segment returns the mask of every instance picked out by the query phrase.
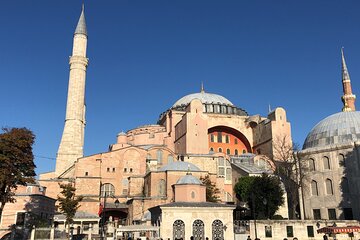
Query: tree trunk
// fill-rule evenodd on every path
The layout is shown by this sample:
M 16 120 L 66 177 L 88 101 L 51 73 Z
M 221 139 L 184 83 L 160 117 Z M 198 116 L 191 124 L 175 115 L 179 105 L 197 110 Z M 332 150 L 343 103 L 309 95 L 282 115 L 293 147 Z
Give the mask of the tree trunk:
M 67 223 L 67 232 L 68 240 L 70 240 L 70 225 L 71 224 Z
M 1 202 L 0 205 L 1 203 L 0 208 L 0 223 L 1 225 L 2 214 L 5 204 L 5 202 Z

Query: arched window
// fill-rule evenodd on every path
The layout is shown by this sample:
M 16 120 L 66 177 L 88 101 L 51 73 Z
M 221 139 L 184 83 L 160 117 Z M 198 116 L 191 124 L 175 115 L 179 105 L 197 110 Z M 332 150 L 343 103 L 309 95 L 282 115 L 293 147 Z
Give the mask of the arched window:
M 194 199 L 196 195 L 194 191 L 192 191 L 191 194 L 191 198 Z
M 235 149 L 235 156 L 238 156 L 238 151 L 239 150 Z
M 242 152 L 244 155 L 246 152 L 246 150 L 244 148 Z M 259 152 L 260 154 L 260 149 Z
M 339 154 L 338 157 L 339 166 L 341 167 L 345 167 L 346 166 L 345 163 L 345 158 L 343 154 Z
M 347 193 L 351 192 L 349 190 L 349 185 L 348 180 L 345 176 L 344 178 L 343 176 L 341 184 L 342 191 L 343 193 Z
M 173 224 L 173 238 L 177 240 L 178 239 L 185 239 L 185 225 L 183 221 L 181 220 L 176 220 Z
M 194 240 L 200 240 L 205 239 L 204 234 L 204 224 L 202 220 L 201 220 L 198 219 L 193 222 L 193 232 L 192 236 L 194 237 Z
M 311 185 L 311 191 L 313 196 L 318 196 L 318 189 L 317 182 L 314 180 L 312 180 Z
M 102 184 L 101 188 L 101 192 L 100 193 L 102 197 L 109 196 L 113 196 L 115 193 L 115 189 L 113 185 L 109 183 L 104 183 L 106 184 Z
M 210 152 L 214 152 L 214 150 L 211 146 L 210 151 Z
M 222 152 L 222 148 L 220 148 L 217 150 L 221 153 Z
M 166 181 L 163 179 L 162 178 L 159 182 L 158 193 L 159 191 L 159 196 L 165 196 L 166 194 Z
M 168 155 L 168 161 L 167 162 L 168 164 L 173 162 L 174 159 L 172 155 Z
M 326 179 L 325 183 L 326 185 L 326 191 L 328 195 L 333 195 L 333 190 L 332 181 L 330 179 Z
M 324 169 L 330 169 L 330 159 L 327 157 L 325 156 L 324 155 L 323 160 Z
M 151 158 L 151 154 L 149 152 L 146 157 L 147 160 L 150 160 Z
M 157 150 L 157 162 L 158 164 L 162 164 L 163 153 L 162 150 Z
M 316 170 L 315 165 L 315 160 L 311 158 L 309 160 L 309 171 L 315 171 Z
M 226 152 L 229 156 L 230 154 L 230 149 L 227 149 Z
M 222 221 L 218 220 L 214 220 L 212 224 L 212 239 L 215 240 L 224 240 L 224 227 Z

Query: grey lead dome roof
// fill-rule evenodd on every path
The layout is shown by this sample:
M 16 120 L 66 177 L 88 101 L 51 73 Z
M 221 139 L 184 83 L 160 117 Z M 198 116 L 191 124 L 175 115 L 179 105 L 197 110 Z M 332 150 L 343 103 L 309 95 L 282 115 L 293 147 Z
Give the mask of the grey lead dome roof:
M 181 98 L 177 101 L 176 100 L 175 104 L 172 106 L 175 107 L 183 105 L 188 105 L 191 101 L 195 99 L 199 99 L 203 104 L 206 103 L 218 103 L 224 105 L 229 105 L 234 106 L 229 100 L 224 97 L 220 95 L 209 93 L 203 91 L 199 93 L 195 93 L 187 95 Z
M 177 161 L 166 165 L 160 168 L 159 171 L 201 171 L 197 166 L 189 162 Z
M 360 140 L 360 111 L 354 111 L 352 112 L 340 112 L 332 115 L 326 118 L 321 121 L 311 130 L 306 139 L 303 146 L 303 149 L 318 147 L 322 147 L 334 144 L 342 144 L 354 142 Z
M 179 179 L 176 183 L 177 184 L 188 184 L 197 185 L 201 185 L 202 183 L 199 179 L 194 176 L 190 174 L 188 174 L 184 176 Z

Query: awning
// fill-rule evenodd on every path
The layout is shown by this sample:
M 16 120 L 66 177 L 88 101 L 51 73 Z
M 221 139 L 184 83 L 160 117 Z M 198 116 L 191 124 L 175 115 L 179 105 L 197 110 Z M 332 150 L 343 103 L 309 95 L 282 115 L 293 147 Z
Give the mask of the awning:
M 347 226 L 345 227 L 324 227 L 317 230 L 318 233 L 337 234 L 338 233 L 345 233 L 360 232 L 360 226 Z

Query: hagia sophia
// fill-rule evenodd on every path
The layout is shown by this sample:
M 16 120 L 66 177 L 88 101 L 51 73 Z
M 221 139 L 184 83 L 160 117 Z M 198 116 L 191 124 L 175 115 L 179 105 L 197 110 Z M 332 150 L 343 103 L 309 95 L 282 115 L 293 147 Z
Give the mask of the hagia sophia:
M 46 197 L 56 199 L 60 191 L 59 183 L 73 183 L 76 189 L 76 195 L 84 196 L 78 212 L 90 216 L 97 216 L 100 210 L 106 212 L 106 220 L 115 220 L 122 225 L 139 225 L 148 222 L 160 227 L 160 237 L 170 236 L 174 239 L 188 239 L 194 235 L 198 240 L 209 236 L 213 239 L 233 239 L 233 220 L 237 217 L 236 210 L 239 204 L 233 189 L 238 178 L 244 176 L 254 176 L 264 173 L 271 173 L 276 169 L 271 160 L 278 160 L 275 151 L 277 139 L 286 139 L 286 144 L 292 146 L 291 127 L 285 108 L 278 107 L 270 111 L 267 116 L 252 114 L 234 104 L 224 96 L 209 92 L 202 84 L 197 93 L 186 94 L 162 112 L 157 122 L 131 129 L 125 132 L 115 133 L 117 140 L 109 146 L 108 151 L 84 157 L 85 109 L 85 96 L 86 74 L 89 59 L 86 56 L 88 36 L 83 8 L 74 33 L 72 55 L 69 62 L 70 66 L 69 81 L 64 128 L 56 159 L 56 167 L 54 171 L 40 174 L 38 182 L 46 191 Z M 344 106 L 341 112 L 336 113 L 320 121 L 309 133 L 302 148 L 297 154 L 304 164 L 303 173 L 304 177 L 300 192 L 299 214 L 303 220 L 336 220 L 360 220 L 360 116 L 360 112 L 355 109 L 356 96 L 352 93 L 350 77 L 342 50 L 342 82 L 344 94 L 342 98 Z M 205 202 L 205 187 L 200 180 L 207 175 L 219 190 L 219 202 L 215 203 Z M 289 218 L 286 200 L 284 204 L 277 213 L 285 219 Z M 113 200 L 117 199 L 117 207 Z

